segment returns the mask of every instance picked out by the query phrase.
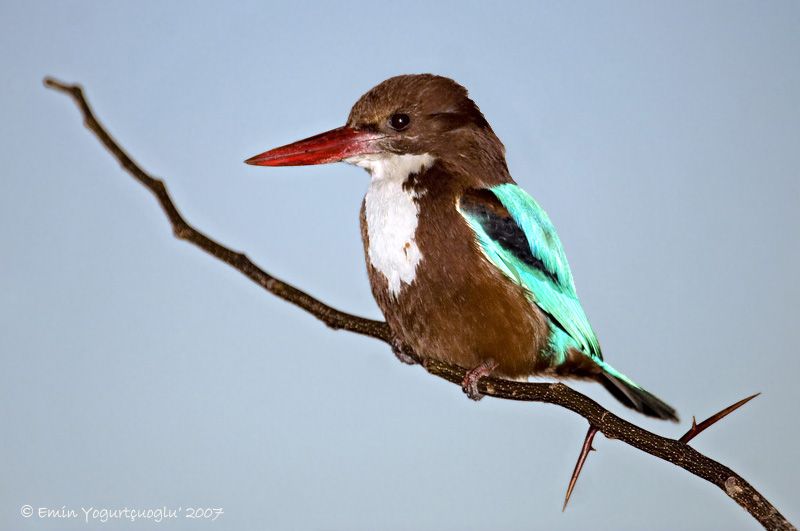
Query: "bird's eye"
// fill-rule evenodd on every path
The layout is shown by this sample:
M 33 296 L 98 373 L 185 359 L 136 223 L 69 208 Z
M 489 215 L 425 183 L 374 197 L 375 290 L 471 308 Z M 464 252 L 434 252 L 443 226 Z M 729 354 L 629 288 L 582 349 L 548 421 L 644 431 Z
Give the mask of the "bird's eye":
M 398 113 L 391 116 L 389 120 L 389 125 L 395 130 L 399 131 L 404 129 L 408 127 L 410 123 L 410 117 L 406 114 Z

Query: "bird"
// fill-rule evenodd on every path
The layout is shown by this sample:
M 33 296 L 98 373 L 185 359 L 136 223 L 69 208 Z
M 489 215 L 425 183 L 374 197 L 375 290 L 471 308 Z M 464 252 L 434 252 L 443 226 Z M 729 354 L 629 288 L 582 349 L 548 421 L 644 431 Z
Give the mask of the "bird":
M 465 87 L 450 78 L 432 74 L 411 74 L 388 78 L 365 93 L 352 108 L 344 126 L 251 157 L 244 162 L 258 166 L 296 166 L 343 162 L 366 169 L 371 179 L 359 213 L 366 266 L 372 293 L 392 332 L 393 349 L 401 360 L 411 362 L 410 351 L 422 359 L 452 363 L 468 370 L 461 385 L 469 398 L 480 399 L 479 379 L 489 376 L 517 380 L 540 377 L 597 381 L 624 405 L 650 417 L 678 421 L 677 411 L 607 363 L 598 340 L 581 305 L 562 243 L 546 211 L 512 179 L 505 158 L 505 148 Z

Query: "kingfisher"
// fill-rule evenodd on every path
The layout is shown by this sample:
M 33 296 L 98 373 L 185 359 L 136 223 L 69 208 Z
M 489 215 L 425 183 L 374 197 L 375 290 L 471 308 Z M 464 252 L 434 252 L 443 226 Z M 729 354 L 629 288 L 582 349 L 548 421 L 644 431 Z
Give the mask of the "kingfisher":
M 259 154 L 244 162 L 259 166 L 292 166 L 344 162 L 364 168 L 372 176 L 359 215 L 367 271 L 372 292 L 394 336 L 393 349 L 400 359 L 409 362 L 409 349 L 422 358 L 447 362 L 468 369 L 461 387 L 470 398 L 479 399 L 478 380 L 489 375 L 522 381 L 534 376 L 597 381 L 626 406 L 652 417 L 677 421 L 677 411 L 605 362 L 596 336 L 581 305 L 562 244 L 551 221 L 542 207 L 511 178 L 505 159 L 505 148 L 465 88 L 450 78 L 430 74 L 392 76 L 371 89 L 355 103 L 344 126 Z

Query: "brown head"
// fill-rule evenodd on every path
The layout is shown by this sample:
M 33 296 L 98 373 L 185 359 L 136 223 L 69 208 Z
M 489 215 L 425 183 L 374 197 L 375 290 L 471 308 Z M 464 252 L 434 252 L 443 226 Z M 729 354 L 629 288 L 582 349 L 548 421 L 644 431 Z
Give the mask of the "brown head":
M 377 156 L 393 154 L 429 155 L 439 161 L 461 167 L 469 160 L 481 166 L 500 163 L 505 173 L 504 149 L 476 104 L 470 99 L 465 88 L 449 78 L 428 74 L 397 76 L 383 81 L 361 97 L 352 108 L 345 126 L 258 155 L 247 160 L 248 164 L 268 166 L 304 165 L 356 160 L 364 156 Z

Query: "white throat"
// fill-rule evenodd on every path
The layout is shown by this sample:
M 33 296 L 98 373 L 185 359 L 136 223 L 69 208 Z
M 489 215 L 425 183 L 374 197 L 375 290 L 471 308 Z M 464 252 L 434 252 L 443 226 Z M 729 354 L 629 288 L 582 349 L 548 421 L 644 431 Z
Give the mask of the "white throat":
M 431 166 L 435 159 L 429 154 L 415 155 L 380 154 L 353 156 L 344 161 L 365 168 L 373 176 L 365 198 L 365 212 L 369 242 L 367 253 L 372 266 L 383 274 L 387 281 L 390 294 L 396 298 L 404 286 L 414 282 L 417 267 L 423 257 L 415 240 L 415 236 L 418 223 L 419 208 L 416 202 L 417 194 L 412 191 L 404 191 L 403 184 L 411 174 L 418 173 Z

